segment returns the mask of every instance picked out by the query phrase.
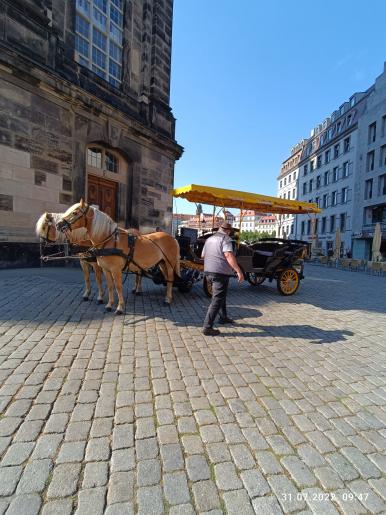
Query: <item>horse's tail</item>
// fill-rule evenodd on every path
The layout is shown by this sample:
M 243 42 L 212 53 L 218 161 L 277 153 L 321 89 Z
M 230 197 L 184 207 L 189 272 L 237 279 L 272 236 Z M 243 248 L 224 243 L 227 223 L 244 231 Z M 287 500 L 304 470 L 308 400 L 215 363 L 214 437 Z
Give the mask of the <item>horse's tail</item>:
M 176 261 L 175 265 L 174 270 L 175 275 L 179 278 L 181 277 L 180 264 L 180 248 L 177 240 L 175 240 L 177 245 L 176 246 Z

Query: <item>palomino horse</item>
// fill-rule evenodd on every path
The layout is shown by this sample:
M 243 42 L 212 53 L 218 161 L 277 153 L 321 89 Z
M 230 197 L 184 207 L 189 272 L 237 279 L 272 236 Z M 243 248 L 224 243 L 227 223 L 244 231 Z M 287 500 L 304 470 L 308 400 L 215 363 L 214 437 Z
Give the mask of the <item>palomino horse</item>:
M 116 314 L 122 314 L 124 310 L 124 300 L 122 292 L 122 272 L 127 269 L 138 276 L 158 265 L 167 283 L 167 290 L 165 303 L 172 303 L 172 288 L 175 275 L 180 276 L 180 252 L 177 240 L 165 232 L 156 232 L 133 238 L 130 234 L 133 230 L 122 229 L 106 214 L 88 205 L 82 199 L 79 203 L 75 204 L 66 211 L 57 225 L 58 229 L 64 232 L 80 228 L 86 228 L 90 239 L 95 249 L 98 263 L 104 271 L 111 272 L 112 280 L 106 275 L 109 294 L 109 301 L 105 308 L 110 311 L 114 302 L 113 287 L 113 281 L 118 297 L 118 303 Z M 137 290 L 140 284 L 137 280 Z
M 45 212 L 39 219 L 36 224 L 36 233 L 39 238 L 51 243 L 64 243 L 66 239 L 65 235 L 56 229 L 56 224 L 64 213 L 49 213 Z M 89 298 L 91 293 L 90 268 L 94 270 L 98 291 L 98 295 L 97 300 L 98 304 L 103 304 L 102 270 L 96 261 L 90 262 L 80 258 L 80 265 L 84 274 L 85 286 L 85 290 L 83 294 L 83 298 L 86 302 Z M 85 228 L 81 228 L 71 232 L 69 239 L 70 243 L 78 244 L 78 245 L 86 247 L 91 247 L 92 244 L 88 236 Z

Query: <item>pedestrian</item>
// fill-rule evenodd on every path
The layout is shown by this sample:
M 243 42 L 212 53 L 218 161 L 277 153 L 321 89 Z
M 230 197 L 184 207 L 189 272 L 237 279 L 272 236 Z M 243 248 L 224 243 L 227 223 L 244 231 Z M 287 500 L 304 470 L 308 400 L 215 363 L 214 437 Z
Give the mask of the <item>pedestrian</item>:
M 204 272 L 206 277 L 212 284 L 212 299 L 207 311 L 203 327 L 203 334 L 210 336 L 215 336 L 220 334 L 220 330 L 212 328 L 217 315 L 219 313 L 219 323 L 224 324 L 233 324 L 235 321 L 228 317 L 226 305 L 226 300 L 228 285 L 230 277 L 234 275 L 234 271 L 237 273 L 238 281 L 242 282 L 244 277 L 233 252 L 233 245 L 230 236 L 232 229 L 231 223 L 223 222 L 216 233 L 207 239 L 202 252 L 202 256 L 204 259 Z

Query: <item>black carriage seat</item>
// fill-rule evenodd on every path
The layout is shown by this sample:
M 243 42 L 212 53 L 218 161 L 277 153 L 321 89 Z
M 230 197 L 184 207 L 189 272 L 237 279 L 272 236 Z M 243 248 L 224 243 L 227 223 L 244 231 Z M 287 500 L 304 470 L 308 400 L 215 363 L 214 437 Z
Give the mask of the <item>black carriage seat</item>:
M 281 257 L 289 255 L 293 253 L 294 252 L 290 251 L 290 246 L 288 245 L 280 245 L 275 252 L 275 257 Z
M 188 260 L 193 262 L 202 263 L 203 260 L 192 250 L 192 246 L 191 241 L 189 237 L 179 236 L 176 237 L 180 247 L 180 259 L 183 260 Z
M 283 245 L 275 243 L 263 243 L 265 244 L 256 245 L 253 257 L 253 268 L 259 268 L 273 265 L 276 266 L 284 258 L 292 254 L 292 252 L 289 245 Z
M 255 250 L 252 260 L 252 264 L 254 268 L 265 268 L 267 261 L 274 256 L 274 252 L 266 250 Z
M 254 253 L 254 249 L 249 245 L 248 244 L 240 243 L 240 245 L 238 249 L 237 250 L 237 256 L 252 256 Z

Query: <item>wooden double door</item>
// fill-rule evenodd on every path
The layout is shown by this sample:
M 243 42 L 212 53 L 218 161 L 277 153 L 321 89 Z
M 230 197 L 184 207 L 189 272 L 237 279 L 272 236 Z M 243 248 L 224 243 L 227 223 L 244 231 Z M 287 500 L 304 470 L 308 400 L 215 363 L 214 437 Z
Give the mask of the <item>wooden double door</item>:
M 97 205 L 99 209 L 107 214 L 116 222 L 117 217 L 117 201 L 118 183 L 102 178 L 91 175 L 88 175 L 88 204 L 93 204 Z

